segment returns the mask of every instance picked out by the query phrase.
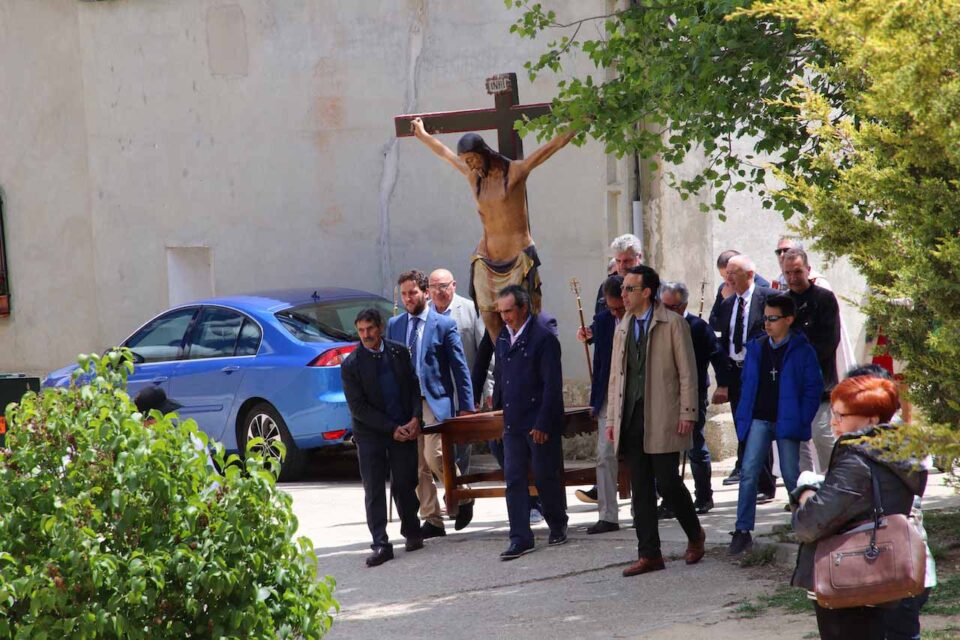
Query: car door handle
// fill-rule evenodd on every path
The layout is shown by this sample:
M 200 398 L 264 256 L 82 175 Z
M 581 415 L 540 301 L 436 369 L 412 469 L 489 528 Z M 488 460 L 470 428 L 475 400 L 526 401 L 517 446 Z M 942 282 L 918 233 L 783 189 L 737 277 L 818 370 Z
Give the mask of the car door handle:
M 239 370 L 241 368 L 237 365 L 230 365 L 222 368 L 221 371 L 225 373 L 230 374 L 234 372 Z
M 167 381 L 169 377 L 165 376 L 159 376 L 152 379 L 151 383 L 159 385 L 160 384 Z

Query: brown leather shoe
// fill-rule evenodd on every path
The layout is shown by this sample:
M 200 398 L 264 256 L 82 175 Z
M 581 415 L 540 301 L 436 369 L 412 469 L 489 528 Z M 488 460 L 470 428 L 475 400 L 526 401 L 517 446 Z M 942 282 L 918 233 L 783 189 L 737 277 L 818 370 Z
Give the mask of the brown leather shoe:
M 684 557 L 686 564 L 691 565 L 700 561 L 703 557 L 705 553 L 705 543 L 706 535 L 705 531 L 701 526 L 701 531 L 697 541 L 689 541 Z
M 657 558 L 641 558 L 622 571 L 623 577 L 628 577 L 665 569 L 664 561 L 662 557 Z

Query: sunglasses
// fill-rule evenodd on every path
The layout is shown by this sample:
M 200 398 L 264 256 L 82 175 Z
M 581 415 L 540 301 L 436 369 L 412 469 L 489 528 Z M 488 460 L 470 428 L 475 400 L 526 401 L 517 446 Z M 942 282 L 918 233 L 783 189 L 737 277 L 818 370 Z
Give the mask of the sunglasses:
M 790 249 L 788 248 L 779 248 L 774 251 L 775 255 L 779 256 L 785 253 Z
M 782 315 L 767 315 L 762 317 L 763 321 L 766 322 L 773 323 L 778 321 L 786 317 Z

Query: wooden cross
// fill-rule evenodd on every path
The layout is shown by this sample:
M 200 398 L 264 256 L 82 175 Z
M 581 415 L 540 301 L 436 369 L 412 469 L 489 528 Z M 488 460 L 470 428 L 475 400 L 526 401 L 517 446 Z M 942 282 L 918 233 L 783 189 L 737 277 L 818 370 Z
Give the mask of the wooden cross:
M 457 133 L 496 129 L 498 136 L 498 151 L 503 155 L 513 160 L 523 158 L 522 140 L 514 128 L 514 123 L 526 117 L 532 119 L 549 113 L 551 109 L 550 103 L 539 103 L 524 105 L 519 104 L 517 77 L 515 73 L 506 73 L 491 77 L 486 79 L 487 94 L 494 95 L 495 108 L 399 115 L 394 117 L 397 138 L 413 136 L 410 122 L 415 118 L 420 117 L 427 132 L 434 134 Z

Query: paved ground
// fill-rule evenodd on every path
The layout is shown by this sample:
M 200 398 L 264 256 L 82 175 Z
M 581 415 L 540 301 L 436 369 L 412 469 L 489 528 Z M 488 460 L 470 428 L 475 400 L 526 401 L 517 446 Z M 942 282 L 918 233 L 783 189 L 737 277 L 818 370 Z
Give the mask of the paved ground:
M 396 560 L 369 570 L 362 561 L 369 552 L 369 535 L 364 522 L 362 488 L 349 460 L 318 459 L 318 464 L 329 469 L 318 472 L 310 482 L 283 485 L 292 494 L 302 533 L 314 540 L 322 571 L 335 577 L 342 610 L 329 637 L 335 640 L 359 639 L 452 638 L 521 638 L 558 640 L 568 638 L 655 638 L 691 640 L 709 635 L 712 640 L 779 637 L 788 640 L 816 637 L 813 614 L 788 616 L 776 610 L 751 620 L 736 617 L 736 605 L 773 591 L 785 578 L 775 572 L 745 569 L 730 563 L 723 552 L 735 519 L 736 487 L 722 487 L 719 474 L 714 477 L 716 509 L 701 519 L 713 549 L 701 563 L 690 568 L 680 561 L 668 561 L 667 571 L 626 579 L 619 572 L 636 554 L 634 530 L 627 528 L 611 534 L 588 536 L 583 529 L 596 520 L 596 507 L 580 503 L 568 489 L 571 542 L 558 548 L 546 548 L 546 525 L 537 526 L 538 550 L 513 562 L 501 562 L 497 556 L 507 545 L 507 520 L 504 499 L 478 499 L 473 524 L 457 533 L 449 523 L 447 537 L 427 541 L 425 550 L 405 554 L 396 521 L 388 529 L 395 543 Z M 789 520 L 783 509 L 785 492 L 781 486 L 778 501 L 758 507 L 758 534 Z M 675 521 L 660 524 L 665 554 L 680 555 L 685 545 L 684 535 Z M 932 476 L 926 506 L 960 505 L 960 499 L 942 487 L 938 476 Z M 629 505 L 621 502 L 622 525 L 629 519 Z

